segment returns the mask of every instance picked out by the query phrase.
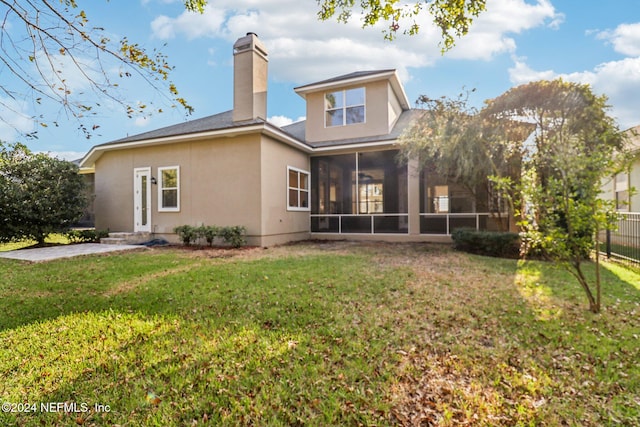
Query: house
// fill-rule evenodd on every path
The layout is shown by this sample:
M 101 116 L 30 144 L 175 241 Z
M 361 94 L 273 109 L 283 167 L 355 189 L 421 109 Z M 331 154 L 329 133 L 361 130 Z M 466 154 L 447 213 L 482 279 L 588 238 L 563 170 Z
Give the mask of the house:
M 602 186 L 602 199 L 607 200 L 614 200 L 616 204 L 616 209 L 620 212 L 640 212 L 640 125 L 626 130 L 628 138 L 628 143 L 632 158 L 627 170 L 617 174 L 610 179 L 605 180 Z
M 395 69 L 357 72 L 295 88 L 295 92 L 306 100 L 306 120 L 282 128 L 268 122 L 266 109 L 268 62 L 267 49 L 255 34 L 249 33 L 234 44 L 234 99 L 233 110 L 94 146 L 83 159 L 80 167 L 95 170 L 95 224 L 98 229 L 127 232 L 144 232 L 176 242 L 173 228 L 179 225 L 241 225 L 247 227 L 248 244 L 266 246 L 307 238 L 446 241 L 455 227 L 498 228 L 488 211 L 488 197 L 474 198 L 463 188 L 426 172 L 418 172 L 413 163 L 402 165 L 396 161 L 398 137 L 419 112 L 412 109 Z

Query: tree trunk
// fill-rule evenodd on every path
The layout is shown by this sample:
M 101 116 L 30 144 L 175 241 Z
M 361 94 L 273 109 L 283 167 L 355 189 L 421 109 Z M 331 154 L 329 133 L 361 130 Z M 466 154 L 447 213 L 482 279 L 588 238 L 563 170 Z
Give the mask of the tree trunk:
M 581 267 L 581 263 L 578 259 L 578 261 L 574 262 L 574 267 L 576 271 L 576 276 L 580 284 L 584 289 L 586 294 L 589 301 L 590 311 L 597 314 L 600 311 L 599 296 L 597 301 L 590 288 L 587 280 L 582 271 Z

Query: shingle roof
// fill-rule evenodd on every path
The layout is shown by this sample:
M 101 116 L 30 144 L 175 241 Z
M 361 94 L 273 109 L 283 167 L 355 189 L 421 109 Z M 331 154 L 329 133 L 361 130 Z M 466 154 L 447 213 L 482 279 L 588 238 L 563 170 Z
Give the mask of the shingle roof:
M 233 122 L 232 115 L 232 110 L 198 119 L 192 120 L 139 134 L 126 137 L 118 140 L 112 141 L 101 145 L 108 145 L 138 141 L 175 136 L 184 135 L 217 130 L 228 129 L 263 123 L 266 121 L 260 119 L 238 122 Z
M 414 120 L 422 114 L 422 110 L 407 110 L 402 113 L 390 133 L 382 135 L 345 139 L 326 141 L 313 142 L 305 141 L 306 144 L 313 148 L 325 148 L 358 144 L 382 142 L 388 141 L 388 142 L 396 140 L 401 135 L 403 131 L 409 127 Z M 300 123 L 304 126 L 304 122 Z M 297 122 L 295 125 L 299 125 Z
M 367 77 L 393 72 L 396 70 L 394 69 L 387 69 L 383 70 L 363 71 L 354 72 L 347 74 L 320 81 L 298 87 L 293 90 L 305 89 L 304 88 L 313 86 L 322 85 L 339 82 L 341 81 Z

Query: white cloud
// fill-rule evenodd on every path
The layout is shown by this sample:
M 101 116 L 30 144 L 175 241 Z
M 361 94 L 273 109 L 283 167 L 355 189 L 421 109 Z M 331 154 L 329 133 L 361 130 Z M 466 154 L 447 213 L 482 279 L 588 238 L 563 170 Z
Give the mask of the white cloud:
M 0 107 L 2 110 L 2 114 L 0 118 L 0 141 L 7 142 L 16 142 L 21 134 L 29 133 L 35 130 L 35 123 L 31 117 L 27 112 L 28 110 L 25 104 L 19 102 L 13 99 L 0 97 Z
M 609 41 L 613 46 L 615 51 L 624 55 L 631 56 L 640 56 L 640 23 L 636 23 L 632 24 L 621 24 L 616 29 L 611 31 L 609 30 L 598 33 L 597 37 Z
M 305 117 L 299 117 L 299 118 L 294 120 L 294 119 L 284 116 L 278 115 L 280 116 L 273 116 L 267 119 L 269 120 L 267 121 L 279 127 L 281 127 L 289 125 L 300 121 L 305 120 Z
M 134 122 L 134 125 L 137 127 L 145 127 L 149 125 L 151 121 L 151 119 L 150 118 L 145 116 L 146 117 L 137 117 Z
M 182 33 L 190 40 L 202 37 L 216 37 L 221 35 L 220 30 L 225 18 L 224 11 L 218 8 L 207 7 L 203 14 L 184 11 L 177 17 L 173 18 L 163 15 L 156 18 L 151 22 L 151 28 L 154 36 L 161 39 L 170 39 L 175 38 L 177 33 Z
M 331 21 L 322 22 L 318 20 L 313 5 L 297 0 L 220 0 L 207 6 L 204 16 L 184 11 L 176 17 L 159 16 L 151 23 L 154 37 L 167 39 L 183 36 L 187 38 L 212 37 L 231 42 L 248 31 L 256 31 L 268 49 L 271 56 L 270 73 L 275 80 L 288 81 L 300 84 L 362 69 L 398 68 L 403 81 L 410 79 L 409 68 L 431 66 L 442 58 L 439 43 L 441 35 L 426 11 L 419 17 L 420 33 L 412 37 L 400 35 L 393 43 L 384 41 L 381 32 L 387 27 L 384 22 L 372 28 L 362 29 L 361 18 L 355 15 L 347 25 Z M 497 55 L 516 50 L 516 42 L 506 34 L 517 33 L 542 25 L 555 25 L 562 20 L 548 0 L 538 0 L 532 5 L 523 0 L 488 0 L 487 9 L 473 25 L 469 35 L 459 40 L 455 49 L 446 55 L 451 58 L 488 60 Z
M 626 58 L 622 60 L 603 63 L 591 70 L 566 74 L 557 73 L 551 70 L 541 71 L 532 70 L 522 59 L 516 59 L 514 67 L 509 70 L 511 82 L 516 85 L 538 80 L 560 78 L 569 81 L 586 84 L 590 84 L 595 94 L 603 94 L 607 96 L 610 105 L 616 106 L 609 112 L 616 118 L 623 129 L 640 124 L 640 112 L 637 101 L 640 97 L 640 58 Z
M 534 4 L 528 3 L 524 0 L 488 0 L 486 10 L 475 21 L 470 28 L 468 35 L 457 41 L 456 46 L 450 53 L 451 57 L 463 59 L 473 59 L 488 60 L 503 53 L 513 53 L 516 49 L 516 41 L 511 37 L 506 34 L 519 34 L 527 30 L 546 25 L 556 29 L 563 20 L 563 15 L 557 13 L 551 3 L 547 0 L 539 0 Z
M 526 63 L 526 58 L 514 58 L 514 65 L 509 71 L 510 81 L 515 85 L 519 85 L 534 81 L 543 80 L 553 80 L 557 75 L 553 70 L 538 71 L 531 69 Z
M 45 153 L 54 158 L 59 158 L 57 159 L 72 161 L 80 159 L 84 157 L 86 153 L 82 152 L 72 151 L 45 151 L 47 152 L 40 151 L 36 151 L 36 153 Z

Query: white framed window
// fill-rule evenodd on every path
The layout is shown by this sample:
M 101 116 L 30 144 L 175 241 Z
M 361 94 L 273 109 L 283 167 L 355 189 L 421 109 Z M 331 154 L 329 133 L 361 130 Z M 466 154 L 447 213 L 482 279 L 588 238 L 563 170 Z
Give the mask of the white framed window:
M 294 211 L 310 211 L 309 202 L 309 188 L 310 176 L 309 172 L 289 166 L 287 169 L 287 180 L 288 184 L 287 201 L 287 210 Z
M 159 177 L 158 182 L 158 211 L 163 212 L 176 212 L 180 211 L 180 170 L 179 166 L 171 166 L 169 167 L 159 167 L 158 170 Z
M 343 90 L 325 94 L 325 127 L 343 126 L 352 124 L 365 123 L 365 87 Z
M 615 181 L 614 185 L 616 208 L 619 211 L 629 211 L 629 199 L 630 195 L 629 190 L 629 174 L 622 172 L 615 175 Z

